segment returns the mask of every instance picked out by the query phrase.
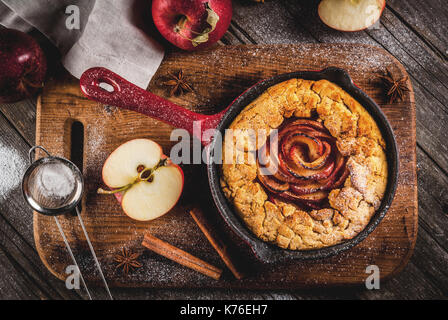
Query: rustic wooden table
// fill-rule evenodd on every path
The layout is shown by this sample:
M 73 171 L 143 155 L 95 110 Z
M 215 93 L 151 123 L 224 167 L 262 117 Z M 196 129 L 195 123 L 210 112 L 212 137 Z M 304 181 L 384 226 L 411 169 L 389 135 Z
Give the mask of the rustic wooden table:
M 253 3 L 247 0 L 235 0 L 233 20 L 229 30 L 221 41 L 222 45 L 234 44 L 321 43 L 338 43 L 342 42 L 370 44 L 383 48 L 397 58 L 407 69 L 414 87 L 417 113 L 418 196 L 419 200 L 419 230 L 414 255 L 402 273 L 382 284 L 380 290 L 367 290 L 363 288 L 331 288 L 296 291 L 187 290 L 113 289 L 112 294 L 118 299 L 316 299 L 320 298 L 389 299 L 419 299 L 446 298 L 448 294 L 448 136 L 446 129 L 448 122 L 448 11 L 443 0 L 416 1 L 388 0 L 380 24 L 370 30 L 354 33 L 344 33 L 332 30 L 322 24 L 316 14 L 317 0 L 268 0 L 263 4 Z M 41 262 L 34 245 L 32 219 L 32 213 L 23 201 L 19 186 L 28 151 L 35 141 L 36 100 L 27 100 L 19 103 L 0 105 L 0 299 L 85 299 L 83 293 L 67 290 L 63 283 L 52 276 Z M 41 38 L 50 61 L 57 61 L 57 52 Z

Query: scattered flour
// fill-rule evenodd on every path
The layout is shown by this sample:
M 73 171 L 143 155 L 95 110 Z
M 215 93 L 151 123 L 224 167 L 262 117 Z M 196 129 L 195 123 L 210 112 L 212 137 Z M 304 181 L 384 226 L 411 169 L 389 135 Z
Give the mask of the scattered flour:
M 25 170 L 27 165 L 24 157 L 19 154 L 16 150 L 10 147 L 3 146 L 0 141 L 0 199 L 3 199 L 20 184 Z

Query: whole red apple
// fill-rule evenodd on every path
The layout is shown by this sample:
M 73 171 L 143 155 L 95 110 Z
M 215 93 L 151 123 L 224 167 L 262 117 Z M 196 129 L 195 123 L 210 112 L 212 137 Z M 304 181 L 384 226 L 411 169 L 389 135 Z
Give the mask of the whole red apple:
M 154 22 L 160 33 L 170 42 L 181 49 L 188 50 L 194 50 L 206 47 L 218 41 L 222 37 L 229 27 L 232 15 L 232 4 L 231 0 L 153 0 L 152 5 L 152 14 Z
M 1 68 L 0 77 L 0 103 L 9 103 L 18 101 L 34 95 L 42 86 L 45 77 L 46 69 L 46 58 L 41 48 L 35 40 L 29 35 L 17 30 L 9 29 L 0 29 L 0 64 Z

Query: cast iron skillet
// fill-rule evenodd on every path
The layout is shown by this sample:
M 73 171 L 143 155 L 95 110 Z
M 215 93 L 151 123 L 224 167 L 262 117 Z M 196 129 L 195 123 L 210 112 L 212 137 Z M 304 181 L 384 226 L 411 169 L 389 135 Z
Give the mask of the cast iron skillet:
M 347 72 L 342 69 L 334 67 L 330 67 L 321 71 L 303 71 L 281 74 L 257 83 L 239 96 L 223 111 L 214 115 L 204 115 L 195 113 L 140 88 L 134 85 L 112 72 L 104 68 L 92 68 L 84 72 L 80 80 L 81 89 L 84 95 L 98 102 L 136 111 L 168 123 L 178 128 L 186 129 L 201 141 L 208 149 L 210 160 L 207 165 L 208 179 L 213 199 L 218 210 L 229 227 L 244 241 L 248 244 L 257 258 L 262 262 L 271 263 L 289 260 L 303 260 L 325 258 L 351 248 L 362 241 L 373 231 L 383 218 L 391 204 L 396 190 L 398 174 L 398 152 L 395 138 L 392 128 L 378 105 L 366 94 L 354 84 Z M 220 166 L 213 161 L 219 152 L 211 152 L 215 147 L 220 148 L 214 140 L 204 134 L 206 130 L 215 128 L 223 134 L 240 111 L 269 87 L 292 78 L 298 78 L 310 80 L 318 80 L 325 79 L 337 84 L 359 102 L 371 115 L 378 125 L 387 145 L 387 157 L 389 173 L 386 191 L 381 204 L 365 229 L 352 239 L 336 245 L 320 249 L 303 251 L 294 251 L 280 248 L 262 241 L 254 236 L 234 212 L 221 190 L 219 181 L 220 177 Z M 194 120 L 201 124 L 201 130 L 194 130 L 193 125 Z M 111 86 L 110 90 L 103 89 L 102 82 Z

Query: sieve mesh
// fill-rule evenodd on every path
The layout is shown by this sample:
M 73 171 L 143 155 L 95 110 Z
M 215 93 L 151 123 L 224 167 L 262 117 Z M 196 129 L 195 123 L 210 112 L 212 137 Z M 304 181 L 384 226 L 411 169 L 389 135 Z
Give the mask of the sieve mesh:
M 71 167 L 70 167 L 65 163 L 57 159 L 52 159 L 37 166 L 36 166 L 30 174 L 28 181 L 28 188 L 30 197 L 43 208 L 54 209 L 62 208 L 74 201 L 74 197 L 77 196 L 77 190 L 78 186 L 76 182 L 76 177 Z

